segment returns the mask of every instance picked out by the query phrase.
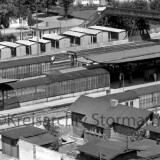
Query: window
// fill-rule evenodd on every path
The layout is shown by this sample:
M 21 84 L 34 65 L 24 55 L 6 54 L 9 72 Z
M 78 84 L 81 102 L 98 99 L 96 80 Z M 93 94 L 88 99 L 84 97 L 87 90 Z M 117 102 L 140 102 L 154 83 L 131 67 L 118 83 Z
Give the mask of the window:
M 129 103 L 127 102 L 124 103 L 126 104 L 124 105 L 129 106 Z
M 12 57 L 16 57 L 16 48 L 12 48 L 11 51 L 11 55 Z
M 133 101 L 130 101 L 130 106 L 133 106 Z

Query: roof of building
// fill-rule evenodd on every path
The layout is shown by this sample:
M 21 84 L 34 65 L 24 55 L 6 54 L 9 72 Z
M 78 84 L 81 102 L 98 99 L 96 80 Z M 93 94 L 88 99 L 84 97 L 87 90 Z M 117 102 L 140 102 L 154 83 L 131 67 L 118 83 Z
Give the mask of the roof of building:
M 120 33 L 121 32 L 125 32 L 125 30 L 123 29 L 114 28 L 101 26 L 93 26 L 89 27 L 91 29 L 95 29 L 104 31 L 113 32 Z
M 23 127 L 10 129 L 9 130 L 0 132 L 1 135 L 12 139 L 16 139 L 14 140 L 21 138 L 19 137 L 26 138 L 31 137 L 43 134 L 47 132 L 46 130 L 38 128 L 31 126 L 29 126 L 25 127 L 27 126 Z
M 67 31 L 63 33 L 64 35 L 77 37 L 81 37 L 86 35 L 86 34 L 72 31 Z
M 6 46 L 4 46 L 0 45 L 0 49 L 6 48 Z
M 53 40 L 59 40 L 67 38 L 67 39 L 70 38 L 65 36 L 54 34 L 45 34 L 44 33 L 43 38 L 45 38 Z
M 139 98 L 139 96 L 132 90 L 127 90 L 129 91 L 121 92 L 122 93 L 109 94 L 98 98 L 98 99 L 107 100 L 114 99 L 118 100 L 119 103 L 124 102 L 129 100 L 133 100 Z
M 36 44 L 36 42 L 32 42 L 28 40 L 19 40 L 15 42 L 17 43 L 29 46 L 35 44 Z
M 57 141 L 57 138 L 53 135 L 49 133 L 45 133 L 45 134 L 38 135 L 31 137 L 26 138 L 27 140 L 28 141 L 34 144 L 42 146 L 43 145 L 45 145 L 53 143 Z
M 75 28 L 71 28 L 70 31 L 73 31 L 83 33 L 94 35 L 96 35 L 101 32 L 103 32 L 99 30 L 95 30 L 86 28 L 77 27 L 73 27 Z
M 28 65 L 42 63 L 44 62 L 48 63 L 46 62 L 51 62 L 51 57 L 54 55 L 45 55 L 47 56 L 32 57 L 20 59 L 10 60 L 8 61 L 4 61 L 0 62 L 0 69 L 6 68 L 10 68 L 19 66 L 23 66 Z
M 105 140 L 107 141 L 101 140 L 101 142 L 98 140 L 93 140 L 95 141 L 91 141 L 83 145 L 78 148 L 79 151 L 92 156 L 98 158 L 100 157 L 100 153 L 101 154 L 101 158 L 105 160 L 111 160 L 119 155 L 121 155 L 127 151 L 127 148 L 125 143 L 123 142 L 117 141 L 113 141 Z M 128 152 L 133 150 L 137 151 L 136 149 L 128 148 Z
M 15 48 L 21 46 L 21 44 L 13 43 L 14 42 L 2 41 L 4 42 L 0 42 L 0 45 L 3 45 L 9 47 Z
M 75 79 L 87 77 L 104 74 L 110 74 L 104 69 L 103 69 L 99 68 L 101 69 L 87 70 L 83 70 L 71 72 L 64 73 L 60 73 L 56 75 L 48 75 L 45 77 L 40 77 L 32 79 L 27 80 L 19 81 L 15 83 L 11 83 L 8 85 L 15 89 L 22 88 L 30 87 L 34 86 L 47 84 L 56 82 L 60 82 L 69 80 L 73 80 Z
M 115 107 L 111 107 L 111 104 L 109 98 L 108 100 L 104 100 L 99 98 L 94 98 L 83 96 L 82 96 L 76 100 L 70 107 L 70 111 L 73 112 L 84 115 L 83 119 L 82 117 L 82 122 L 89 124 L 94 125 L 105 128 L 114 124 L 118 124 L 136 129 L 143 125 L 144 122 L 146 122 L 146 120 L 150 118 L 150 117 L 153 113 L 150 111 L 145 110 L 127 106 L 119 104 Z M 105 123 L 102 122 L 101 117 L 103 116 L 107 122 Z
M 160 57 L 159 50 L 159 46 L 157 45 L 155 46 L 146 47 L 134 49 L 121 51 L 117 52 L 107 53 L 109 54 L 103 54 L 95 55 L 85 56 L 85 58 L 96 62 L 103 63 L 101 62 L 106 63 L 118 63 L 130 61 L 134 61 L 146 59 L 150 59 L 151 57 L 153 58 Z
M 139 96 L 149 94 L 156 93 L 160 92 L 160 84 L 156 84 L 158 85 L 154 85 L 140 88 L 135 89 L 131 90 L 136 93 L 138 97 Z
M 0 84 L 9 83 L 18 81 L 18 79 L 0 79 Z
M 160 135 L 160 126 L 158 125 L 159 126 L 154 126 L 151 124 L 146 126 L 145 125 L 144 129 L 150 131 L 157 133 L 159 133 Z
M 50 41 L 48 40 L 38 38 L 37 40 L 37 37 L 33 37 L 32 39 L 29 39 L 29 41 L 37 42 L 47 44 L 45 43 L 50 43 Z
M 62 28 L 58 25 L 59 26 L 49 26 L 43 25 L 45 26 L 38 26 L 38 28 L 35 26 L 32 27 L 32 29 L 37 30 L 47 30 L 58 29 Z
M 138 156 L 142 158 L 151 158 L 152 160 L 152 157 L 157 157 L 158 154 L 160 158 L 160 151 L 159 153 L 160 149 L 160 145 L 157 145 L 157 142 L 153 140 L 149 139 L 142 139 L 142 140 L 129 143 L 129 146 L 130 148 L 134 148 L 140 150 L 140 152 L 138 152 Z

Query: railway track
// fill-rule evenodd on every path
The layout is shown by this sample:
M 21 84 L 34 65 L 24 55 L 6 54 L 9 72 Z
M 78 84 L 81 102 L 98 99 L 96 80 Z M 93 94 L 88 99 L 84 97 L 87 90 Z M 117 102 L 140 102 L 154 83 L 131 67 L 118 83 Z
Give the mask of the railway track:
M 70 116 L 71 115 L 67 113 L 67 109 L 71 103 L 66 103 L 68 104 L 58 105 L 53 107 L 51 106 L 47 108 L 43 109 L 26 112 L 25 112 L 18 114 L 13 114 L 11 115 L 9 114 L 5 116 L 0 115 L 0 131 L 2 131 L 17 127 L 19 127 L 27 125 L 35 125 L 39 126 L 41 124 L 45 123 L 50 120 L 50 121 L 54 122 L 61 119 L 69 118 Z

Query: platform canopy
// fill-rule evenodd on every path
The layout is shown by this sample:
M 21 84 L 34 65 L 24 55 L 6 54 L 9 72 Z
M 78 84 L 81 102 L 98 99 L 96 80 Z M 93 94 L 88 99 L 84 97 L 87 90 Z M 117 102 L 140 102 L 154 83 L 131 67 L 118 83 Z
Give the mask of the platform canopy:
M 132 62 L 150 59 L 160 58 L 160 54 L 159 45 L 155 46 L 154 46 L 139 48 L 130 50 L 126 50 L 122 51 L 109 53 L 101 54 L 86 56 L 85 57 L 85 58 L 94 62 L 102 63 L 113 64 L 124 63 L 128 62 Z

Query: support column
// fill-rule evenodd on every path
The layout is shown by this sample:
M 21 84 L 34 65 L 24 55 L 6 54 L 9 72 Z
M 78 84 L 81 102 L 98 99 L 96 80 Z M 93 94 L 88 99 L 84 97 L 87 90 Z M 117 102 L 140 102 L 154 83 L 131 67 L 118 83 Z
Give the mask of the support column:
M 1 89 L 2 93 L 2 109 L 0 110 L 4 110 L 4 91 L 2 90 Z

